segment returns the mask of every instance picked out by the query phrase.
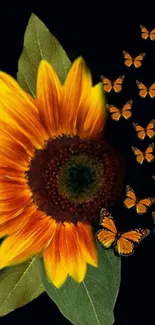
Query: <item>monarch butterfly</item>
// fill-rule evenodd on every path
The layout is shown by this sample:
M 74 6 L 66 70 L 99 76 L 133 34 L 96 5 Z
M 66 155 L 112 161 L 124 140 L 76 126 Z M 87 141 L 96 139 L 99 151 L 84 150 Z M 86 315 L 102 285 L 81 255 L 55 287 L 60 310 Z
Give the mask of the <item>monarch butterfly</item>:
M 137 68 L 141 67 L 143 59 L 144 58 L 146 54 L 145 53 L 141 53 L 137 56 L 135 58 L 131 58 L 133 57 L 128 53 L 129 52 L 123 51 L 124 59 L 124 63 L 127 67 L 131 67 L 129 66 L 134 65 L 135 68 Z
M 128 256 L 134 253 L 134 252 L 136 245 L 140 243 L 145 237 L 149 235 L 150 231 L 150 230 L 141 228 L 122 233 L 118 231 L 115 224 L 112 216 L 107 210 L 103 208 L 100 213 L 100 225 L 104 228 L 98 231 L 97 230 L 96 236 L 99 242 L 107 249 L 113 246 L 115 253 L 121 256 Z
M 150 137 L 148 138 L 153 138 L 155 135 L 155 119 L 154 119 L 150 121 L 146 128 L 143 127 L 136 123 L 133 123 L 133 125 L 137 133 L 138 138 L 142 140 L 145 139 L 146 136 Z
M 116 121 L 119 121 L 120 117 L 124 117 L 126 120 L 130 118 L 132 114 L 131 110 L 133 101 L 131 100 L 130 100 L 122 107 L 124 108 L 120 109 L 112 105 L 106 104 L 106 106 L 111 114 L 111 118 Z
M 143 98 L 144 98 L 148 95 L 152 98 L 154 98 L 155 96 L 155 82 L 148 88 L 140 81 L 137 80 L 136 83 L 138 87 L 139 92 L 139 96 Z
M 155 29 L 151 30 L 153 31 L 148 31 L 145 26 L 140 25 L 140 27 L 142 34 L 141 32 L 141 36 L 144 40 L 148 39 L 148 36 L 151 40 L 155 40 Z
M 143 152 L 137 148 L 135 147 L 131 147 L 131 148 L 133 152 L 136 157 L 136 161 L 140 164 L 142 164 L 144 160 L 145 160 L 150 163 L 151 162 L 154 160 L 155 156 L 153 155 L 154 143 L 153 143 L 151 144 L 150 144 L 146 150 L 144 151 L 146 152 Z
M 126 187 L 126 198 L 124 200 L 124 205 L 129 209 L 133 207 L 137 208 L 136 209 L 137 214 L 145 214 L 147 211 L 148 207 L 150 207 L 155 201 L 155 197 L 149 197 L 142 199 L 137 199 L 136 195 L 133 189 L 128 185 Z
M 122 90 L 122 86 L 125 76 L 123 75 L 119 77 L 113 82 L 112 82 L 107 78 L 103 76 L 101 76 L 101 80 L 102 80 L 104 86 L 104 90 L 109 93 L 109 91 L 110 93 L 112 89 L 113 90 L 117 93 L 118 93 Z

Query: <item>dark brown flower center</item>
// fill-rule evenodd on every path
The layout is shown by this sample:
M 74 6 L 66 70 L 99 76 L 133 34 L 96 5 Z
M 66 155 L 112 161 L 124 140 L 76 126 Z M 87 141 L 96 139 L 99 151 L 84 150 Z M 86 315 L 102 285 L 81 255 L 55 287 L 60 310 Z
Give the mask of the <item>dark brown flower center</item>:
M 78 203 L 83 203 L 88 201 L 92 198 L 96 196 L 102 185 L 101 179 L 103 179 L 104 172 L 103 171 L 103 164 L 96 158 L 90 155 L 84 153 L 75 155 L 70 158 L 60 169 L 57 176 L 57 185 L 59 193 L 64 197 L 67 197 L 71 202 Z
M 62 136 L 49 139 L 42 150 L 36 150 L 34 157 L 31 161 L 28 172 L 25 173 L 31 190 L 33 200 L 40 210 L 53 217 L 58 221 L 66 221 L 70 222 L 85 221 L 92 223 L 98 220 L 99 215 L 99 211 L 102 206 L 107 207 L 115 202 L 121 191 L 122 185 L 122 165 L 118 156 L 114 150 L 106 140 L 94 141 L 86 140 L 82 140 L 77 136 Z

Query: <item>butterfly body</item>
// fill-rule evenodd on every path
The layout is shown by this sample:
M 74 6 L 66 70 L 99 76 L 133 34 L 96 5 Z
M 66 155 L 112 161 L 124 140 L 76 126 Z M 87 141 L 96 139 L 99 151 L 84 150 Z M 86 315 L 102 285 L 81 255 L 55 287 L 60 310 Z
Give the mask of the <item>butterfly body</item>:
M 131 241 L 130 243 L 129 239 L 127 242 L 124 236 L 123 236 L 124 234 L 119 231 L 117 232 L 119 233 L 115 234 L 115 239 L 113 243 L 112 242 L 112 246 L 114 249 L 116 254 L 123 256 L 129 255 L 133 254 L 133 246 Z M 125 251 L 125 247 L 126 245 L 128 249 L 128 253 L 126 252 Z M 123 243 L 123 249 L 120 247 Z
M 111 118 L 115 121 L 119 121 L 121 117 L 124 117 L 126 120 L 130 118 L 132 114 L 131 109 L 132 109 L 132 105 L 133 101 L 131 100 L 130 100 L 122 107 L 124 108 L 119 108 L 113 105 L 106 104 L 106 106 L 111 114 Z
M 146 87 L 142 82 L 137 80 L 136 83 L 139 91 L 139 95 L 141 98 L 145 98 L 147 96 L 151 96 L 149 97 L 154 98 L 155 96 L 155 81 L 150 87 Z
M 131 58 L 133 57 L 128 53 L 129 52 L 123 51 L 124 59 L 124 64 L 128 67 L 130 67 L 132 65 L 136 68 L 138 68 L 142 66 L 142 62 L 146 54 L 145 53 L 141 53 L 137 56 L 135 58 Z
M 112 215 L 105 209 L 101 209 L 100 216 L 101 214 L 100 223 L 100 224 L 103 228 L 96 233 L 97 238 L 100 243 L 105 247 L 103 248 L 107 248 L 113 247 L 115 251 L 115 253 L 121 256 L 127 256 L 132 255 L 134 251 L 137 244 L 139 244 L 141 240 L 147 236 L 150 232 L 148 229 L 141 229 L 141 228 L 122 233 L 122 232 L 118 231 L 114 222 Z
M 109 93 L 110 92 L 113 90 L 114 92 L 118 93 L 122 90 L 122 86 L 125 76 L 123 75 L 119 77 L 113 82 L 112 82 L 107 78 L 101 75 L 101 79 L 103 83 L 104 90 Z
M 137 133 L 138 138 L 142 140 L 145 139 L 146 136 L 150 138 L 153 138 L 155 135 L 155 119 L 154 119 L 150 121 L 146 128 L 145 128 L 141 126 L 137 123 L 133 123 L 133 125 Z
M 150 163 L 151 162 L 153 161 L 155 157 L 154 156 L 153 152 L 154 148 L 154 143 L 153 143 L 151 144 L 150 144 L 146 150 L 144 151 L 146 152 L 143 152 L 139 149 L 137 147 L 133 147 L 133 145 L 131 148 L 133 152 L 136 157 L 136 159 L 137 163 L 142 164 L 143 164 L 144 160 L 145 160 Z
M 153 31 L 148 31 L 147 28 L 141 25 L 140 24 L 141 33 L 141 37 L 145 40 L 149 38 L 149 39 L 153 41 L 154 39 L 155 41 L 155 29 L 151 30 Z
M 137 198 L 137 197 L 133 189 L 128 185 L 126 187 L 126 198 L 124 199 L 124 203 L 125 207 L 129 209 L 132 208 L 136 208 L 137 215 L 138 214 L 145 214 L 150 206 L 154 203 L 155 203 L 155 197 L 149 197 L 142 199 Z

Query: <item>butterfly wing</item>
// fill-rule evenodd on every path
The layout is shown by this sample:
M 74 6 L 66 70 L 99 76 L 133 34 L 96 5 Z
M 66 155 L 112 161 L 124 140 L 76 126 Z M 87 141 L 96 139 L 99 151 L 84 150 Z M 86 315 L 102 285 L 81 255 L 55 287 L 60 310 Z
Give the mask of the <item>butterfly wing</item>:
M 133 61 L 132 57 L 131 56 L 128 52 L 124 51 L 123 50 L 124 60 L 124 64 L 128 67 L 130 67 L 132 65 Z
M 155 40 L 155 29 L 153 29 L 150 33 L 150 38 L 151 40 Z
M 111 81 L 107 78 L 103 76 L 101 76 L 101 79 L 103 83 L 104 89 L 105 91 L 109 93 L 112 89 L 112 85 Z
M 140 164 L 142 164 L 145 158 L 145 156 L 143 152 L 137 148 L 132 146 L 131 148 L 133 152 L 136 157 L 136 161 Z
M 106 210 L 108 209 L 102 208 L 101 207 L 100 214 L 100 220 L 99 224 L 104 227 L 110 230 L 115 233 L 117 233 L 117 231 L 114 221 L 113 223 L 113 218 L 111 214 Z M 107 224 L 105 223 L 108 222 Z
M 126 187 L 126 198 L 124 200 L 124 205 L 129 209 L 135 206 L 136 204 L 136 196 L 134 191 L 128 184 Z
M 143 98 L 145 98 L 147 95 L 148 91 L 145 85 L 141 82 L 137 80 L 136 82 L 139 92 L 139 96 Z
M 137 68 L 141 67 L 142 63 L 143 60 L 146 54 L 144 53 L 139 54 L 134 60 L 133 63 L 135 67 L 136 68 Z
M 120 255 L 121 256 L 127 256 L 133 253 L 133 249 L 134 247 L 133 243 L 126 239 L 121 236 L 117 241 L 116 246 L 115 244 L 115 249 L 116 253 Z
M 115 241 L 116 235 L 106 229 L 101 229 L 103 230 L 100 230 L 96 233 L 98 241 L 106 248 L 110 248 L 113 242 Z
M 149 138 L 153 138 L 155 135 L 155 119 L 151 120 L 146 128 L 146 133 Z
M 155 202 L 155 198 L 154 198 L 149 197 L 144 199 L 139 200 L 137 204 L 136 205 L 136 210 L 138 214 L 145 214 L 147 212 L 148 208 L 149 207 Z
M 154 143 L 153 143 L 149 145 L 145 152 L 145 158 L 148 162 L 152 162 L 154 159 L 155 158 L 153 154 L 154 147 Z
M 109 248 L 115 240 L 117 232 L 117 230 L 115 224 L 111 215 L 106 209 L 101 209 L 100 216 L 100 225 L 104 228 L 100 230 L 96 233 L 97 238 L 102 245 L 106 248 Z
M 122 233 L 120 237 L 117 242 L 117 251 L 119 255 L 123 256 L 127 256 L 133 254 L 134 251 L 137 244 L 139 244 L 145 237 L 149 235 L 150 231 L 151 230 L 146 229 L 142 229 L 141 228 L 133 230 L 132 230 L 128 232 Z
M 125 76 L 123 75 L 119 77 L 114 81 L 113 88 L 116 93 L 120 92 L 122 90 L 122 86 Z
M 149 94 L 151 98 L 154 98 L 155 96 L 155 83 L 154 83 L 150 86 L 149 90 Z
M 143 140 L 144 139 L 146 134 L 145 129 L 141 126 L 137 124 L 139 123 L 133 123 L 133 125 L 137 133 L 138 138 Z
M 122 236 L 124 238 L 130 240 L 133 242 L 139 243 L 143 238 L 147 236 L 150 232 L 148 229 L 144 229 L 140 228 L 138 229 L 133 230 L 123 233 Z
M 144 27 L 145 26 L 140 25 L 141 33 L 141 37 L 145 40 L 148 38 L 149 34 L 148 30 Z
M 132 114 L 131 110 L 133 101 L 131 100 L 129 101 L 123 106 L 122 111 L 122 115 L 125 119 L 129 119 L 130 118 Z
M 121 116 L 121 114 L 119 108 L 116 107 L 112 105 L 106 104 L 106 106 L 111 114 L 111 118 L 116 121 L 120 121 L 119 120 Z

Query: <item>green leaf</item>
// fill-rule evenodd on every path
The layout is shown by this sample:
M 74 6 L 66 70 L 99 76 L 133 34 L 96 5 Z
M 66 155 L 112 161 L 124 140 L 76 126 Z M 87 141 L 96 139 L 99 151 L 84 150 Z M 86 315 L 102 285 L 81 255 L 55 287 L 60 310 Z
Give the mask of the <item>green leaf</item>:
M 29 20 L 26 30 L 24 38 L 24 42 L 23 51 L 19 59 L 18 65 L 18 69 L 17 78 L 20 85 L 24 89 L 28 92 L 35 97 L 36 89 L 36 79 L 38 67 L 40 60 L 43 59 L 47 60 L 53 67 L 57 73 L 62 83 L 64 82 L 67 73 L 71 63 L 66 53 L 56 38 L 50 32 L 46 27 L 42 21 L 34 14 L 32 14 Z
M 43 261 L 42 259 L 38 260 L 41 278 L 44 286 L 47 293 L 50 297 L 56 304 L 60 310 L 62 314 L 74 324 L 77 325 L 112 325 L 114 321 L 114 317 L 113 312 L 120 284 L 120 258 L 115 256 L 112 250 L 106 250 L 102 248 L 98 243 L 99 261 L 99 267 L 95 268 L 91 266 L 88 266 L 88 270 L 85 278 L 83 282 L 79 284 L 70 277 L 69 276 L 67 280 L 63 286 L 58 289 L 51 283 L 49 281 L 46 276 Z
M 36 264 L 36 257 L 31 260 L 25 263 L 15 266 L 4 269 L 0 271 L 0 317 L 4 316 L 14 310 L 27 304 L 31 301 L 36 298 L 45 291 L 40 279 L 38 270 Z

